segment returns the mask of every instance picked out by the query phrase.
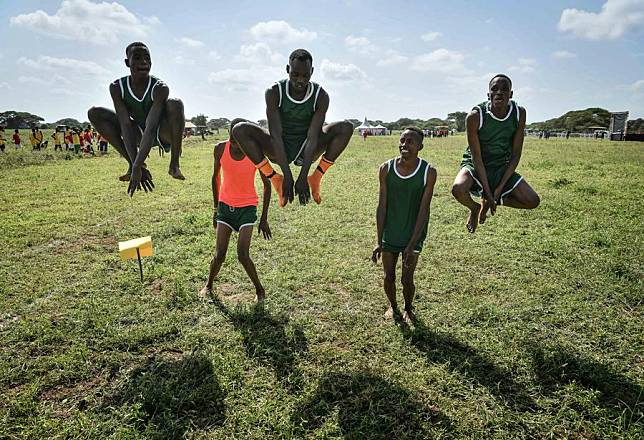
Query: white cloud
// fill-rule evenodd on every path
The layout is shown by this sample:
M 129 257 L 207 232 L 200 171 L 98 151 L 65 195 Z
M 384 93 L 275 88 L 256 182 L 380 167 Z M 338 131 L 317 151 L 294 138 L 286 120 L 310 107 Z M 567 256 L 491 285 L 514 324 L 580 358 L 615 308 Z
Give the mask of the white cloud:
M 439 37 L 443 35 L 441 32 L 429 32 L 422 35 L 421 34 L 421 38 L 423 41 L 427 41 L 427 42 L 436 40 Z
M 251 66 L 251 67 L 240 69 L 233 69 L 229 68 L 219 71 L 210 73 L 208 77 L 209 82 L 217 85 L 228 91 L 243 92 L 264 90 L 271 84 L 270 80 L 274 78 L 279 78 L 281 70 L 274 67 L 267 67 Z
M 208 57 L 212 60 L 216 61 L 222 58 L 220 54 L 215 50 L 213 50 L 208 53 Z
M 635 91 L 644 91 L 644 79 L 642 79 L 635 82 L 631 85 L 631 89 Z
M 38 77 L 34 76 L 24 75 L 18 77 L 18 82 L 22 84 L 32 85 L 35 86 L 72 85 L 72 81 L 64 76 L 59 75 L 55 75 L 45 78 Z
M 383 58 L 379 59 L 376 64 L 378 66 L 388 66 L 400 64 L 407 62 L 409 58 L 406 56 L 400 55 L 397 51 L 389 50 L 384 54 Z
M 195 60 L 194 59 L 186 58 L 185 57 L 181 55 L 177 55 L 176 57 L 175 55 L 174 61 L 176 64 L 187 65 L 193 65 L 195 64 Z
M 105 2 L 95 3 L 88 0 L 64 0 L 54 15 L 50 15 L 41 10 L 16 16 L 10 18 L 10 24 L 28 29 L 35 32 L 63 39 L 80 41 L 103 45 L 114 44 L 125 38 L 130 40 L 146 36 L 152 24 L 159 21 L 156 17 L 140 18 L 135 15 L 124 6 L 116 2 L 109 3 Z
M 508 70 L 523 73 L 531 73 L 535 71 L 535 66 L 537 65 L 537 61 L 535 59 L 527 58 L 519 58 L 517 64 L 512 66 L 508 67 Z
M 303 29 L 294 29 L 287 21 L 278 21 L 259 22 L 250 29 L 251 34 L 256 40 L 264 42 L 266 41 L 284 44 L 300 43 L 314 41 L 317 37 L 317 33 Z
M 205 46 L 205 43 L 199 40 L 194 39 L 187 37 L 183 37 L 176 40 L 187 47 L 195 48 L 199 48 Z
M 562 50 L 558 51 L 552 52 L 552 56 L 557 59 L 570 59 L 575 58 L 578 56 L 576 54 L 568 51 Z
M 606 0 L 599 13 L 575 9 L 563 9 L 559 22 L 558 27 L 561 32 L 569 32 L 577 37 L 592 40 L 617 39 L 632 29 L 641 29 L 644 24 L 644 0 Z
M 32 70 L 47 71 L 58 71 L 67 73 L 72 71 L 76 74 L 80 73 L 85 75 L 97 77 L 107 76 L 110 72 L 105 68 L 94 62 L 68 58 L 58 58 L 47 56 L 40 56 L 36 59 L 31 59 L 22 57 L 17 60 L 18 64 L 27 67 Z
M 6 82 L 0 82 L 0 89 L 4 88 L 7 89 L 11 89 L 10 85 Z
M 266 43 L 260 42 L 254 44 L 244 45 L 240 46 L 240 53 L 236 56 L 235 61 L 244 62 L 252 64 L 265 64 L 263 63 L 276 64 L 282 61 L 285 66 L 287 64 L 287 60 L 285 56 L 272 50 Z
M 448 49 L 441 48 L 429 53 L 417 56 L 412 60 L 411 70 L 420 71 L 445 73 L 457 75 L 465 75 L 470 73 L 469 69 L 466 68 L 463 63 L 465 57 L 460 53 L 447 50 Z
M 345 38 L 345 45 L 349 51 L 354 53 L 369 54 L 373 54 L 377 52 L 377 48 L 373 45 L 369 39 L 365 37 L 358 37 L 350 35 Z
M 367 76 L 365 72 L 354 64 L 341 64 L 332 62 L 327 59 L 323 59 L 320 68 L 324 79 L 339 82 L 348 82 L 359 81 L 367 79 Z

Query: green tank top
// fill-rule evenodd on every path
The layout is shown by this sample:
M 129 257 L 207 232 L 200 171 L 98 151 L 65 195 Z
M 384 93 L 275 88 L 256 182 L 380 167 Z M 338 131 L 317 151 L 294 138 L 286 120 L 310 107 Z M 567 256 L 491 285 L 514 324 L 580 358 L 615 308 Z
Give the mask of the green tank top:
M 396 157 L 388 162 L 388 171 L 386 180 L 387 190 L 387 202 L 385 224 L 382 240 L 384 246 L 390 248 L 398 248 L 401 252 L 407 246 L 414 232 L 421 201 L 427 181 L 430 166 L 427 161 L 419 158 L 416 170 L 408 176 L 401 176 L 396 169 Z M 427 218 L 423 231 L 415 247 L 418 251 L 422 248 L 422 244 L 427 234 Z
M 144 130 L 147 116 L 152 106 L 154 99 L 154 88 L 162 82 L 162 81 L 155 77 L 150 75 L 148 85 L 142 98 L 140 99 L 134 94 L 131 87 L 130 76 L 123 77 L 118 80 L 121 92 L 121 96 L 130 116 L 142 130 Z
M 478 109 L 479 117 L 479 128 L 478 132 L 483 162 L 486 168 L 496 168 L 500 166 L 505 166 L 509 161 L 512 149 L 512 141 L 519 124 L 519 107 L 512 99 L 509 104 L 509 110 L 505 118 L 500 119 L 493 115 L 491 111 L 489 102 L 484 102 L 473 108 Z M 469 145 L 466 150 L 466 156 L 472 157 Z
M 286 144 L 301 144 L 306 139 L 312 118 L 315 112 L 318 97 L 321 87 L 316 83 L 310 82 L 307 92 L 303 99 L 298 101 L 291 97 L 288 90 L 288 78 L 277 82 L 279 93 L 279 104 L 278 104 L 282 127 L 282 136 Z

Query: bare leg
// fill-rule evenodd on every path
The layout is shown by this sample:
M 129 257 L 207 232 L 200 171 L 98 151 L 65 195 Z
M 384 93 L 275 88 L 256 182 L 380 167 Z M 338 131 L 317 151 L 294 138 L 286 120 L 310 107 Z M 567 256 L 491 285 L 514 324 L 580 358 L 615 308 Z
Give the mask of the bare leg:
M 510 194 L 503 199 L 503 206 L 521 209 L 534 209 L 538 207 L 540 203 L 540 197 L 524 179 L 514 189 Z
M 479 217 L 479 213 L 481 209 L 481 205 L 473 200 L 469 192 L 474 182 L 472 177 L 468 171 L 464 168 L 462 168 L 456 177 L 452 189 L 452 193 L 454 198 L 469 209 L 470 213 L 467 219 L 466 226 L 469 232 L 474 233 L 478 225 Z
M 399 253 L 395 253 L 384 251 L 382 253 L 382 258 L 384 273 L 384 287 L 385 293 L 389 302 L 389 306 L 384 315 L 386 319 L 391 319 L 397 311 L 395 276 L 396 263 L 398 259 Z
M 212 291 L 212 286 L 215 278 L 218 274 L 225 259 L 232 230 L 224 224 L 218 223 L 216 231 L 216 243 L 215 254 L 211 262 L 209 275 L 207 283 L 200 291 L 200 296 L 204 297 Z
M 129 180 L 132 160 L 125 148 L 122 136 L 121 128 L 116 113 L 109 109 L 101 107 L 91 107 L 88 112 L 88 118 L 97 131 L 101 133 L 127 161 L 129 165 L 127 173 L 119 177 L 119 180 L 125 181 Z M 130 132 L 129 135 L 135 140 L 136 146 L 140 142 L 141 132 L 132 120 L 129 128 Z
M 255 287 L 256 293 L 256 302 L 262 302 L 265 297 L 265 290 L 261 284 L 254 264 L 249 254 L 249 250 L 253 231 L 253 227 L 252 225 L 246 226 L 240 229 L 237 246 L 237 252 L 238 258 Z
M 417 253 L 413 253 L 403 261 L 402 270 L 402 276 L 401 280 L 403 287 L 403 295 L 405 303 L 404 308 L 403 320 L 408 324 L 415 320 L 415 316 L 413 312 L 413 301 L 415 294 L 414 273 L 417 265 L 419 254 Z
M 181 180 L 186 180 L 181 172 L 179 163 L 182 150 L 182 146 L 183 134 L 185 126 L 185 120 L 184 107 L 182 101 L 178 99 L 168 99 L 165 107 L 164 114 L 161 120 L 159 128 L 159 134 L 160 140 L 164 143 L 169 143 L 171 147 L 171 152 L 169 168 L 168 172 L 173 178 Z

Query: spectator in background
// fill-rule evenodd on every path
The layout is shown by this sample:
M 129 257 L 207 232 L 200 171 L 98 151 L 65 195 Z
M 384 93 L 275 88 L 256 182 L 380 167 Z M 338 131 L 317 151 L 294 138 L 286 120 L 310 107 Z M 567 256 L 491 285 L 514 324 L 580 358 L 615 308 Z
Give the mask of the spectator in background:
M 76 155 L 80 152 L 80 144 L 81 140 L 78 129 L 74 129 L 72 133 L 73 146 L 73 150 Z
M 104 154 L 107 153 L 108 143 L 107 139 L 101 134 L 100 133 L 98 138 L 99 146 L 99 151 Z
M 32 128 L 31 131 L 29 138 L 31 146 L 32 146 L 32 151 L 38 150 L 39 148 L 38 143 L 36 137 L 36 128 Z
M 21 147 L 21 141 L 18 128 L 17 130 L 16 128 L 14 131 L 13 137 L 13 141 L 16 149 L 20 149 Z
M 51 136 L 54 141 L 55 148 L 54 152 L 60 149 L 61 153 L 62 151 L 61 134 L 56 130 L 55 129 L 53 133 Z
M 67 151 L 73 151 L 73 136 L 71 128 L 66 128 L 66 129 L 64 137 Z
M 5 132 L 4 127 L 0 127 L 0 152 L 4 152 L 5 150 Z
M 38 149 L 46 148 L 48 145 L 48 141 L 44 141 L 44 135 L 41 130 L 37 127 L 35 135 L 38 146 Z

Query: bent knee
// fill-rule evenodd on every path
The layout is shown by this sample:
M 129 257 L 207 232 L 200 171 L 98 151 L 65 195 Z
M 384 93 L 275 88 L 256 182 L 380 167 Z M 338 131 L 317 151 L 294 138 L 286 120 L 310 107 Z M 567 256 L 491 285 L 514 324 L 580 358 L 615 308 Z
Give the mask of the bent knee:
M 237 257 L 239 262 L 243 264 L 251 261 L 251 259 L 249 253 L 246 251 L 242 251 L 244 252 L 238 252 Z
M 346 120 L 339 123 L 339 127 L 338 128 L 341 134 L 349 136 L 351 136 L 353 133 L 354 128 L 352 123 Z
M 105 108 L 101 107 L 93 106 L 88 110 L 87 114 L 89 121 L 93 124 L 91 125 L 95 125 L 94 122 L 105 118 L 106 114 L 107 113 Z
M 241 122 L 236 124 L 232 129 L 231 133 L 234 138 L 239 141 L 240 138 L 245 138 L 249 136 L 250 132 L 256 127 L 253 123 L 249 122 Z
M 387 283 L 392 284 L 390 283 L 395 283 L 395 276 L 396 275 L 392 274 L 387 273 L 389 274 L 385 274 L 384 278 L 384 282 Z
M 414 281 L 412 276 L 403 276 L 401 279 L 401 284 L 405 287 L 414 287 Z
M 468 192 L 468 188 L 464 184 L 460 183 L 454 183 L 451 189 L 451 192 L 453 196 L 457 198 Z
M 528 204 L 529 205 L 529 209 L 533 209 L 537 208 L 540 204 L 541 201 L 539 195 L 535 193 L 533 197 L 530 200 Z

